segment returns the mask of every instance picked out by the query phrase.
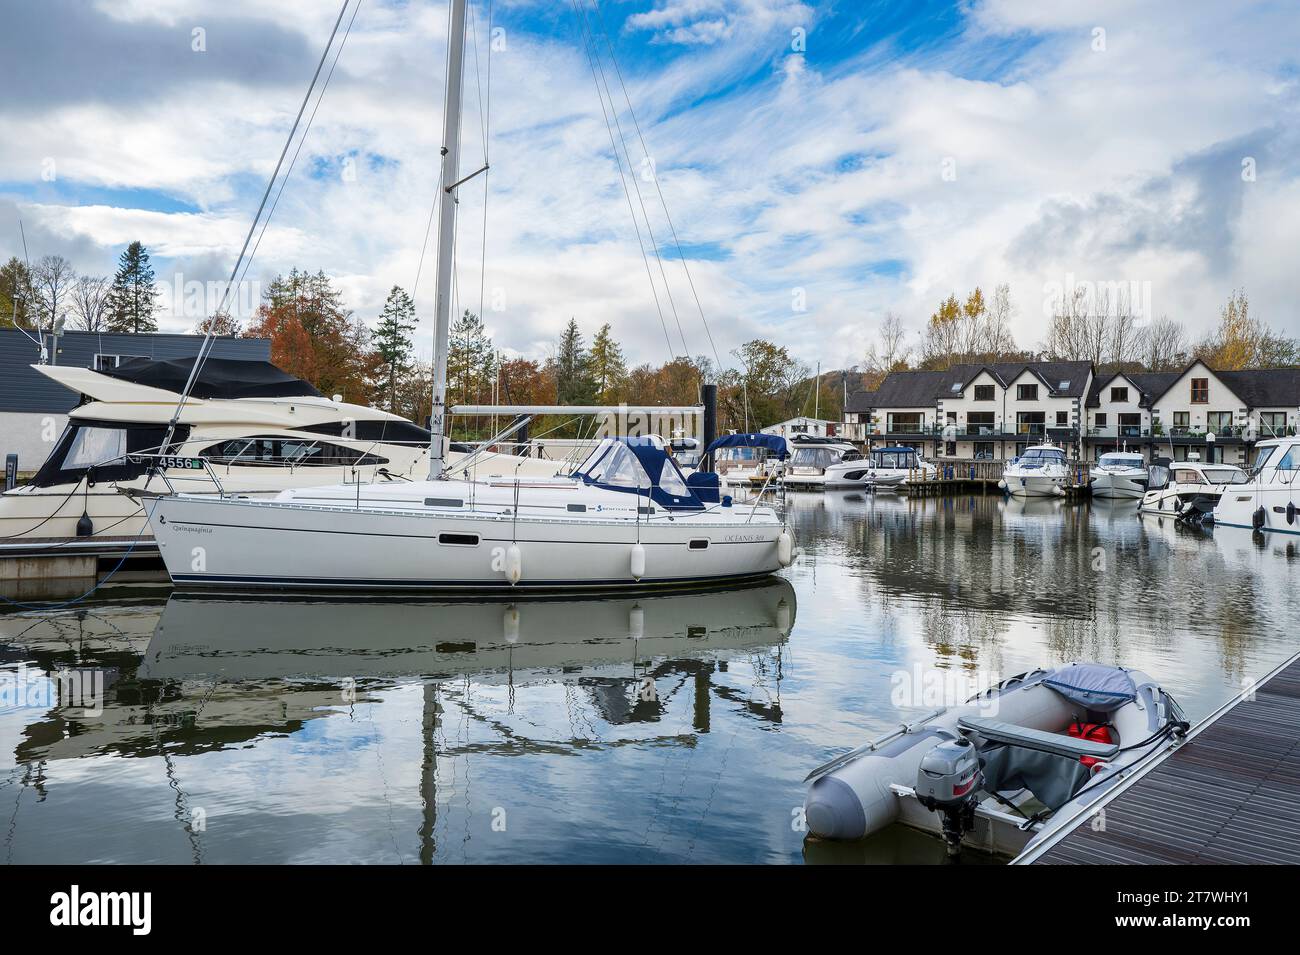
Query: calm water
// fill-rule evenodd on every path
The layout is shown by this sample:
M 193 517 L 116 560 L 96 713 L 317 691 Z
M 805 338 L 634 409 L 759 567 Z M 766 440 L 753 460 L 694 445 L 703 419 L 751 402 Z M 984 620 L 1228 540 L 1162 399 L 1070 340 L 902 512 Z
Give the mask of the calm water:
M 686 862 L 941 861 L 938 842 L 899 828 L 858 846 L 805 846 L 793 822 L 809 769 L 921 712 L 890 701 L 900 672 L 974 681 L 1077 658 L 1138 666 L 1164 682 L 1196 720 L 1300 646 L 1300 546 L 1224 528 L 1206 534 L 1135 516 L 1131 506 L 1004 502 L 992 496 L 925 500 L 828 494 L 792 497 L 792 521 L 805 555 L 781 580 L 738 592 L 659 598 L 505 604 L 276 602 L 146 598 L 55 613 L 0 616 L 0 672 L 9 693 L 0 712 L 0 854 L 9 862 Z M 100 714 L 52 697 L 46 674 L 64 668 L 108 683 Z

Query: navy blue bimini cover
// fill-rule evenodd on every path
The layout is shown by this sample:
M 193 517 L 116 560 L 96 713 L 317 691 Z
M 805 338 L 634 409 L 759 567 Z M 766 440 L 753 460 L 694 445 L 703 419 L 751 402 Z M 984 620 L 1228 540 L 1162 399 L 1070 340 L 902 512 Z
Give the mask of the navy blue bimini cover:
M 646 496 L 654 503 L 671 510 L 701 510 L 706 506 L 689 485 L 677 464 L 660 445 L 651 439 L 638 437 L 605 438 L 572 475 L 587 484 L 609 490 Z
M 726 435 L 715 440 L 706 450 L 705 454 L 712 453 L 715 449 L 730 447 L 747 447 L 764 448 L 775 454 L 777 458 L 783 460 L 788 456 L 787 443 L 785 439 L 779 436 L 761 433 L 740 433 Z
M 1041 681 L 1070 700 L 1095 711 L 1106 713 L 1112 712 L 1136 698 L 1137 687 L 1127 671 L 1121 668 L 1094 663 L 1074 663 L 1051 670 Z

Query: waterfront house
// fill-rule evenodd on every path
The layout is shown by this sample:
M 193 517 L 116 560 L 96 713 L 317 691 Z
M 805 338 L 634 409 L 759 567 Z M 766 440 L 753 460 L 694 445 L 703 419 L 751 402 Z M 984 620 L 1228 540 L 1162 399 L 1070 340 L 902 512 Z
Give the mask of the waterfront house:
M 1064 447 L 1071 456 L 1080 456 L 1084 405 L 1093 384 L 1093 369 L 1089 362 L 1012 362 L 955 365 L 946 370 L 893 372 L 874 391 L 852 394 L 846 406 L 845 428 L 848 436 L 860 442 L 911 446 L 927 457 L 1006 460 L 1031 445 L 1050 441 Z
M 0 456 L 17 453 L 20 473 L 37 470 L 66 426 L 68 412 L 80 403 L 80 397 L 31 367 L 41 362 L 42 348 L 23 329 L 0 329 Z M 56 337 L 45 334 L 44 356 L 50 363 L 100 370 L 114 367 L 123 359 L 139 357 L 161 359 L 195 356 L 204 338 L 191 334 L 141 333 L 137 334 L 66 331 Z M 270 361 L 270 340 L 265 338 L 222 338 L 214 339 L 211 355 L 218 358 Z
M 820 437 L 838 437 L 843 429 L 840 422 L 803 416 L 799 416 L 767 427 L 762 428 L 762 433 L 780 436 L 789 439 L 799 436 Z

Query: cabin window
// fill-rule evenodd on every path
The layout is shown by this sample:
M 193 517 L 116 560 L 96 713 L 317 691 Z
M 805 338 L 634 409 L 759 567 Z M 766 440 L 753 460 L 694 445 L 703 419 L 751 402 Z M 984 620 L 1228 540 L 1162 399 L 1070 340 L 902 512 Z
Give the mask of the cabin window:
M 1110 390 L 1110 401 L 1113 403 L 1127 403 L 1129 400 L 1129 389 L 1126 387 L 1112 387 Z
M 380 465 L 389 463 L 387 458 L 344 446 L 307 439 L 272 436 L 259 436 L 233 439 L 210 446 L 200 453 L 213 463 L 223 465 L 289 467 L 347 467 Z
M 1017 386 L 1017 400 L 1024 401 L 1034 401 L 1038 400 L 1038 386 L 1035 384 L 1021 384 Z
M 663 464 L 659 481 L 660 488 L 671 496 L 684 497 L 688 495 L 689 491 L 679 471 L 670 459 L 666 459 Z
M 439 534 L 439 543 L 444 545 L 465 546 L 477 546 L 479 542 L 479 536 L 475 534 L 469 534 L 445 532 Z
M 1283 471 L 1295 471 L 1300 470 L 1300 454 L 1298 454 L 1294 444 L 1277 465 L 1277 469 Z
M 424 498 L 424 505 L 428 507 L 455 508 L 463 508 L 463 499 L 439 498 L 431 498 Z
M 692 539 L 689 543 L 689 549 L 694 550 L 703 550 L 709 547 L 709 539 Z
M 571 513 L 585 513 L 587 509 L 586 504 L 575 504 L 571 503 L 567 505 L 566 510 Z
M 995 387 L 992 385 L 976 385 L 974 388 L 974 401 L 991 401 L 995 400 Z
M 113 428 L 83 427 L 77 430 L 62 465 L 65 470 L 90 468 L 120 458 L 127 452 L 126 429 Z
M 1206 378 L 1193 378 L 1190 383 L 1191 397 L 1190 396 L 1191 403 L 1198 404 L 1208 403 L 1209 399 L 1209 380 Z

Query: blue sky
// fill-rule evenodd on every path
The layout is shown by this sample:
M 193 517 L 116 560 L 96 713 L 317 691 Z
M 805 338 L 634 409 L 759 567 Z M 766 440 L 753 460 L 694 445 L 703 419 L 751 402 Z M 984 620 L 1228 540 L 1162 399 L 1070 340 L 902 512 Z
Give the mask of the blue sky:
M 1067 280 L 1143 284 L 1153 311 L 1205 330 L 1232 289 L 1244 286 L 1261 317 L 1296 334 L 1292 254 L 1300 239 L 1300 162 L 1295 158 L 1300 20 L 1284 3 L 1051 3 L 1011 0 L 929 3 L 768 0 L 582 0 L 594 36 L 618 117 L 621 178 L 572 0 L 494 0 L 487 218 L 482 177 L 461 191 L 457 305 L 482 310 L 500 347 L 541 358 L 571 314 L 590 330 L 609 320 L 637 362 L 667 359 L 662 325 L 692 353 L 711 353 L 703 312 L 723 363 L 737 344 L 756 335 L 786 343 L 803 360 L 832 366 L 860 361 L 886 312 L 896 312 L 918 337 L 926 317 L 947 294 L 1010 285 L 1017 342 L 1032 348 L 1042 335 L 1046 290 Z M 339 7 L 333 0 L 136 0 L 26 4 L 7 0 L 0 54 L 17 79 L 0 107 L 7 133 L 0 145 L 0 255 L 21 254 L 16 220 L 21 216 L 32 255 L 63 254 L 82 272 L 108 273 L 126 242 L 143 240 L 167 289 L 227 275 Z M 420 261 L 440 142 L 446 3 L 364 0 L 248 277 L 263 284 L 291 266 L 329 271 L 359 315 L 372 320 L 391 285 L 414 286 L 423 315 L 431 311 L 431 251 Z M 466 86 L 465 171 L 482 163 L 488 5 L 474 4 Z M 186 331 L 199 319 L 180 308 L 163 316 L 164 327 Z M 612 43 L 633 110 L 629 112 L 608 49 Z

